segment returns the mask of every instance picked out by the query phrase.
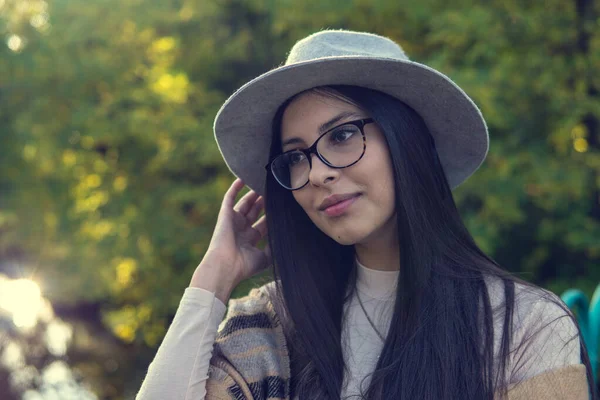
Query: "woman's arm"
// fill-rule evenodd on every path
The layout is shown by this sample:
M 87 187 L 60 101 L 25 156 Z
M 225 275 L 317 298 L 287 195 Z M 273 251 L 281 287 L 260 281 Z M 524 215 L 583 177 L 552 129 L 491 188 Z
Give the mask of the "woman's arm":
M 218 327 L 225 314 L 226 306 L 210 291 L 194 287 L 188 287 L 185 291 L 174 319 L 154 359 L 150 365 L 146 376 L 140 390 L 136 396 L 136 400 L 189 400 L 204 400 L 206 393 L 205 387 L 208 376 L 208 371 Z
M 513 339 L 513 352 L 511 356 L 511 374 L 510 383 L 517 383 L 531 378 L 547 371 L 581 363 L 580 358 L 580 340 L 577 327 L 568 314 L 558 305 L 549 300 L 543 298 L 538 300 L 530 307 L 520 304 L 519 308 L 525 306 L 528 310 L 515 332 Z M 556 295 L 550 294 L 555 300 L 561 301 Z

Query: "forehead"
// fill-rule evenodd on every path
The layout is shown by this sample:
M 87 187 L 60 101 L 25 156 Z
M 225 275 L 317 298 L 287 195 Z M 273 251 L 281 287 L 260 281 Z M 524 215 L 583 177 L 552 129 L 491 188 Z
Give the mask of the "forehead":
M 363 117 L 364 113 L 357 106 L 341 100 L 312 92 L 308 92 L 300 95 L 289 104 L 283 113 L 281 125 L 281 139 L 282 143 L 291 138 L 296 137 L 308 142 L 322 134 L 321 127 L 335 118 L 341 122 Z

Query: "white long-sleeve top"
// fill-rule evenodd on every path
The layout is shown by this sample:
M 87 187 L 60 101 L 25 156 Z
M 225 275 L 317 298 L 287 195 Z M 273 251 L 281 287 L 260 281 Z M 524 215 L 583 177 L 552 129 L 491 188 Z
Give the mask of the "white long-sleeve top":
M 209 365 L 218 328 L 225 315 L 226 306 L 209 291 L 190 287 L 185 290 L 174 319 L 147 373 L 136 400 L 203 400 L 206 394 L 205 384 L 208 377 Z M 373 372 L 384 343 L 367 318 L 358 301 L 357 295 L 378 332 L 385 337 L 389 329 L 399 271 L 382 271 L 370 269 L 357 261 L 357 290 L 345 307 L 342 337 L 343 356 L 347 367 L 342 390 L 342 398 L 360 398 L 361 384 L 363 392 L 368 386 L 370 381 L 369 374 Z M 515 295 L 518 301 L 514 316 L 515 344 L 531 333 L 532 327 L 545 328 L 531 339 L 530 346 L 514 354 L 508 369 L 513 372 L 508 382 L 523 380 L 549 370 L 563 366 L 580 363 L 579 340 L 570 340 L 577 334 L 576 327 L 566 318 L 554 319 L 565 314 L 558 306 L 528 294 L 529 289 L 516 285 Z M 498 281 L 488 283 L 492 307 L 500 307 L 503 301 L 503 290 Z M 498 351 L 503 316 L 501 312 L 494 320 L 495 338 L 495 355 Z

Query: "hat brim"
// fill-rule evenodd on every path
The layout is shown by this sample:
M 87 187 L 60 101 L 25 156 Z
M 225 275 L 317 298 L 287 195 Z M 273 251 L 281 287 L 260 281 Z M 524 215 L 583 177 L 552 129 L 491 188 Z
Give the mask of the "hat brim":
M 377 58 L 354 56 L 329 57 L 283 66 L 267 72 L 248 82 L 229 97 L 216 115 L 214 126 L 215 139 L 229 169 L 260 195 L 265 195 L 266 171 L 264 167 L 268 161 L 271 142 L 273 118 L 280 105 L 295 94 L 314 87 L 329 85 L 355 85 L 378 90 L 397 98 L 410 106 L 422 117 L 435 140 L 437 150 L 450 187 L 454 189 L 479 168 L 486 156 L 489 148 L 489 139 L 486 124 L 480 111 L 464 91 L 445 75 L 423 64 L 386 58 Z

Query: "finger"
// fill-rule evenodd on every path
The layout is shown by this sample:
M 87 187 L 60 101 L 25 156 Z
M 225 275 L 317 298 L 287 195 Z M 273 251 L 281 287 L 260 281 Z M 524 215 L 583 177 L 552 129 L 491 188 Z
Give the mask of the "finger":
M 224 197 L 223 206 L 230 209 L 234 207 L 236 197 L 239 192 L 245 185 L 243 181 L 238 177 L 231 185 L 227 191 Z
M 234 210 L 242 214 L 242 215 L 246 215 L 251 208 L 255 202 L 258 195 L 255 191 L 251 190 L 243 196 L 234 207 Z
M 259 240 L 266 236 L 268 231 L 267 226 L 267 224 L 266 215 L 262 215 L 258 220 L 252 227 L 257 231 L 259 232 L 260 236 Z
M 261 196 L 256 199 L 256 200 L 249 211 L 246 216 L 249 221 L 254 222 L 258 216 L 264 205 L 264 198 Z

